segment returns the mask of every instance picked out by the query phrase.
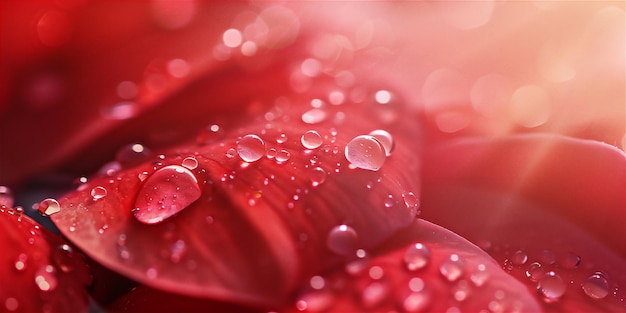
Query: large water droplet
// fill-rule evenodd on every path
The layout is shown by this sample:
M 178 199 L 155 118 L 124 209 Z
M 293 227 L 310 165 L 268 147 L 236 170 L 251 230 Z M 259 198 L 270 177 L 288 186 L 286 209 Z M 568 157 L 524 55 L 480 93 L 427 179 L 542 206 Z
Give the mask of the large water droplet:
M 369 133 L 369 135 L 377 139 L 384 149 L 386 154 L 386 156 L 390 156 L 395 148 L 395 144 L 392 136 L 387 131 L 378 129 L 373 131 Z
M 61 210 L 59 202 L 56 200 L 51 198 L 47 198 L 40 202 L 38 208 L 39 212 L 43 215 L 51 215 L 56 213 L 60 211 Z
M 342 255 L 348 256 L 353 254 L 357 248 L 358 240 L 358 233 L 351 227 L 344 224 L 333 227 L 329 233 L 327 239 L 327 247 L 333 252 L 337 254 Z
M 464 272 L 464 263 L 457 254 L 452 254 L 449 258 L 444 261 L 440 266 L 440 273 L 450 282 L 458 280 Z
M 35 273 L 35 282 L 38 288 L 42 291 L 53 291 L 57 287 L 58 283 L 56 276 L 56 272 L 55 268 L 51 265 L 47 265 L 39 268 Z
M 327 175 L 325 171 L 320 167 L 316 167 L 312 169 L 310 179 L 312 187 L 316 187 L 322 184 L 325 180 Z
M 582 288 L 586 295 L 594 299 L 600 299 L 604 298 L 608 295 L 609 291 L 609 285 L 607 279 L 600 273 L 595 273 L 586 279 L 581 285 Z
M 97 200 L 104 198 L 107 194 L 107 190 L 104 187 L 100 186 L 95 186 L 97 187 L 92 188 L 90 192 L 91 195 L 94 201 Z
M 526 263 L 528 259 L 528 258 L 527 254 L 523 251 L 522 250 L 518 250 L 511 256 L 511 260 L 513 264 L 518 265 L 522 265 Z
M 406 251 L 404 257 L 404 262 L 407 269 L 411 271 L 415 271 L 423 268 L 428 265 L 431 255 L 430 250 L 426 246 L 421 243 L 417 243 L 410 246 Z
M 558 300 L 564 294 L 566 290 L 566 286 L 562 278 L 556 273 L 551 271 L 545 274 L 543 278 L 540 279 L 537 288 L 539 292 L 544 298 L 545 302 L 553 302 Z
M 259 137 L 253 134 L 249 134 L 242 137 L 237 144 L 237 151 L 239 155 L 244 161 L 249 162 L 253 162 L 258 160 L 262 158 L 265 154 L 265 142 Z
M 199 198 L 201 194 L 201 189 L 195 176 L 187 169 L 181 166 L 175 165 L 171 165 L 162 168 L 156 171 L 149 177 L 145 181 L 138 194 L 133 211 L 134 216 L 142 223 L 150 224 L 159 223 L 186 208 Z
M 359 168 L 375 171 L 379 170 L 382 166 L 386 158 L 386 155 L 383 147 L 374 137 L 367 135 L 362 135 L 354 138 L 345 146 L 345 157 L 351 164 Z
M 282 149 L 277 151 L 276 152 L 275 158 L 277 162 L 283 163 L 289 160 L 290 156 L 291 156 L 289 152 L 286 150 Z
M 315 149 L 321 146 L 323 142 L 322 138 L 318 132 L 314 130 L 310 130 L 306 132 L 301 136 L 301 142 L 303 146 L 307 149 Z

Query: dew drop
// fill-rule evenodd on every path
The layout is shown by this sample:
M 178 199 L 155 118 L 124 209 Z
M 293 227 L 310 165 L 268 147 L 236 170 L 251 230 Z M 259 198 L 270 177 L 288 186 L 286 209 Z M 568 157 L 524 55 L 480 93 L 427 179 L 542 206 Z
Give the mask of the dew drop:
M 286 134 L 282 133 L 281 134 L 280 133 L 276 139 L 276 142 L 280 144 L 284 144 L 288 140 L 288 136 Z
M 384 200 L 384 205 L 386 208 L 390 208 L 394 206 L 396 203 L 396 202 L 393 196 L 390 193 Z
M 92 188 L 90 192 L 91 195 L 94 201 L 104 198 L 107 194 L 107 190 L 104 187 L 100 186 L 95 186 L 97 187 Z
M 253 134 L 249 134 L 242 137 L 237 144 L 237 152 L 242 159 L 247 162 L 253 162 L 258 160 L 262 158 L 266 154 L 265 147 L 265 142 L 259 137 Z
M 578 267 L 580 265 L 581 261 L 581 257 L 578 255 L 572 252 L 568 252 L 564 254 L 558 259 L 559 263 L 563 268 L 570 269 L 574 269 Z
M 326 245 L 327 244 L 328 249 L 337 254 L 346 256 L 351 255 L 356 251 L 358 242 L 358 233 L 351 227 L 344 224 L 333 227 L 328 234 Z
M 312 289 L 319 290 L 323 289 L 326 284 L 325 280 L 323 277 L 319 276 L 314 276 L 310 279 L 309 283 Z
M 198 162 L 196 158 L 192 157 L 187 157 L 182 161 L 181 165 L 186 168 L 190 170 L 193 170 L 197 168 L 198 164 Z
M 38 288 L 42 291 L 53 291 L 57 287 L 58 283 L 56 276 L 56 272 L 55 268 L 51 265 L 47 265 L 39 268 L 35 273 L 35 282 Z
M 317 124 L 323 122 L 327 117 L 327 113 L 323 110 L 318 108 L 314 108 L 304 113 L 303 113 L 301 117 L 302 121 L 308 124 Z
M 25 270 L 27 266 L 27 263 L 28 257 L 26 254 L 22 253 L 20 254 L 19 254 L 14 264 L 16 270 L 21 271 Z
M 39 211 L 42 215 L 47 216 L 54 214 L 60 211 L 61 210 L 60 205 L 57 200 L 51 198 L 47 198 L 40 202 L 38 208 Z
M 322 138 L 318 132 L 314 130 L 310 130 L 306 132 L 301 136 L 301 142 L 303 146 L 307 149 L 315 149 L 321 146 L 323 142 Z
M 557 301 L 564 294 L 566 290 L 566 286 L 563 280 L 559 275 L 554 272 L 550 271 L 541 278 L 538 283 L 537 289 L 542 296 L 544 297 L 544 301 L 548 302 L 548 303 Z
M 415 243 L 407 248 L 404 257 L 404 263 L 407 269 L 411 271 L 415 271 L 423 268 L 427 266 L 430 260 L 431 254 L 430 250 L 426 246 L 421 243 Z
M 523 251 L 522 250 L 518 250 L 511 256 L 511 260 L 513 264 L 518 265 L 522 265 L 526 263 L 528 259 L 528 258 L 527 254 Z
M 390 156 L 395 148 L 395 144 L 392 136 L 388 132 L 384 130 L 379 129 L 373 131 L 369 133 L 369 135 L 377 139 L 381 145 L 382 145 L 385 151 L 386 156 Z
M 289 152 L 287 150 L 281 149 L 276 152 L 276 154 L 275 158 L 277 162 L 283 163 L 289 160 L 290 156 L 291 156 Z
M 449 258 L 444 261 L 440 266 L 440 272 L 449 282 L 455 281 L 459 279 L 463 273 L 464 269 L 464 263 L 457 254 L 452 254 Z
M 595 273 L 586 279 L 581 285 L 582 288 L 586 295 L 593 299 L 602 299 L 606 297 L 609 293 L 609 285 L 607 279 L 600 273 Z
M 403 193 L 402 196 L 403 199 L 406 207 L 410 212 L 411 216 L 417 216 L 419 212 L 419 208 L 420 204 L 419 200 L 416 195 L 412 192 L 407 192 L 409 193 Z
M 237 151 L 233 148 L 229 148 L 226 152 L 225 156 L 229 158 L 233 158 L 237 155 Z
M 156 171 L 144 181 L 142 186 L 138 194 L 133 211 L 134 216 L 142 223 L 151 224 L 158 223 L 176 214 L 189 206 L 199 198 L 201 194 L 201 189 L 195 176 L 187 169 L 181 166 L 175 165 L 171 165 L 162 168 Z
M 536 282 L 540 279 L 545 275 L 545 271 L 540 263 L 536 262 L 532 262 L 529 266 L 525 273 L 526 275 L 531 281 Z
M 476 271 L 475 271 L 471 274 L 470 279 L 475 286 L 479 287 L 485 284 L 489 278 L 490 276 L 488 272 L 486 270 L 486 266 L 483 264 L 479 264 L 477 267 Z
M 310 176 L 311 186 L 316 187 L 322 184 L 326 179 L 327 174 L 326 173 L 321 167 L 316 167 L 312 169 Z
M 352 139 L 345 147 L 345 158 L 354 166 L 363 169 L 375 171 L 379 170 L 384 163 L 386 156 L 384 149 L 378 141 L 374 137 L 367 135 L 361 135 Z

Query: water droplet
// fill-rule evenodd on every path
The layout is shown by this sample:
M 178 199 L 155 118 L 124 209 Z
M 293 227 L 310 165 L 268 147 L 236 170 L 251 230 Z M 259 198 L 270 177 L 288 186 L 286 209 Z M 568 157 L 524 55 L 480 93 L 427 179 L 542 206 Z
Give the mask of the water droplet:
M 511 256 L 511 260 L 513 264 L 518 265 L 522 265 L 526 263 L 528 259 L 528 258 L 527 254 L 523 251 L 522 250 L 518 250 Z
M 464 280 L 460 280 L 453 288 L 453 296 L 456 301 L 460 302 L 465 301 L 468 297 L 470 293 L 471 289 L 468 282 Z
M 403 193 L 402 196 L 403 199 L 406 207 L 410 212 L 411 216 L 417 216 L 419 213 L 420 202 L 416 195 L 412 192 L 407 192 L 409 193 Z
M 90 192 L 91 195 L 94 201 L 104 198 L 107 194 L 107 190 L 104 187 L 100 186 L 95 186 L 97 187 L 92 188 Z
M 190 170 L 193 170 L 197 168 L 198 164 L 198 162 L 196 158 L 192 157 L 187 157 L 182 161 L 181 165 L 186 168 Z
M 440 266 L 440 272 L 449 282 L 455 281 L 459 279 L 463 273 L 464 269 L 464 263 L 457 254 L 452 254 L 449 258 L 444 261 Z
M 318 132 L 314 130 L 310 130 L 306 132 L 301 136 L 301 142 L 303 146 L 307 149 L 315 149 L 321 146 L 323 142 L 322 138 Z
M 151 224 L 158 223 L 176 214 L 189 206 L 199 198 L 201 194 L 201 189 L 195 176 L 187 169 L 181 166 L 175 165 L 171 165 L 162 168 L 156 171 L 144 181 L 142 186 L 138 194 L 133 211 L 134 216 L 142 223 Z
M 265 142 L 259 137 L 255 135 L 250 134 L 242 137 L 237 144 L 237 151 L 239 155 L 244 161 L 249 162 L 253 162 L 258 160 L 262 158 L 266 153 L 265 148 Z
M 14 264 L 16 270 L 21 271 L 25 270 L 27 266 L 27 263 L 28 257 L 26 254 L 22 253 L 20 254 L 19 254 Z
M 47 198 L 40 202 L 38 208 L 39 212 L 43 215 L 47 215 L 48 216 L 56 213 L 60 211 L 61 210 L 60 205 L 57 200 L 51 198 Z
M 395 143 L 392 136 L 387 131 L 378 129 L 373 131 L 369 133 L 369 135 L 377 139 L 384 149 L 386 154 L 386 156 L 390 156 L 392 153 L 395 147 Z
M 408 247 L 405 253 L 404 258 L 404 262 L 407 269 L 411 271 L 415 271 L 423 268 L 427 266 L 430 260 L 431 255 L 430 251 L 426 246 L 421 243 L 417 243 Z
M 556 263 L 556 257 L 553 251 L 545 249 L 546 250 L 542 250 L 540 254 L 540 261 L 544 264 L 551 265 Z
M 281 134 L 280 133 L 276 139 L 276 142 L 280 144 L 284 144 L 288 140 L 288 136 L 286 134 L 282 133 Z
M 545 275 L 545 271 L 540 263 L 536 262 L 532 262 L 529 266 L 525 273 L 526 273 L 526 275 L 531 281 L 536 282 L 540 279 Z
M 586 279 L 581 285 L 582 288 L 586 295 L 594 299 L 600 299 L 604 298 L 608 295 L 609 291 L 609 285 L 607 280 L 602 273 L 595 273 Z
M 387 104 L 391 101 L 392 95 L 389 91 L 385 90 L 380 90 L 375 93 L 375 99 L 377 103 L 382 104 Z
M 344 224 L 333 227 L 329 233 L 327 239 L 327 247 L 333 252 L 337 254 L 346 256 L 351 255 L 355 252 L 358 242 L 358 233 L 351 227 Z
M 325 171 L 320 167 L 316 167 L 312 169 L 310 176 L 311 186 L 316 187 L 322 184 L 325 180 L 327 175 Z
M 137 143 L 125 146 L 118 150 L 115 158 L 121 165 L 126 167 L 133 166 L 146 161 L 152 156 L 151 150 L 142 145 Z
M 362 135 L 354 138 L 345 146 L 345 157 L 352 165 L 362 169 L 376 171 L 381 168 L 386 158 L 386 155 L 382 146 L 374 137 L 367 135 Z
M 38 288 L 42 291 L 53 291 L 57 287 L 58 283 L 56 276 L 56 272 L 55 268 L 51 265 L 47 265 L 39 268 L 35 273 L 35 282 Z
M 423 312 L 429 304 L 430 300 L 428 293 L 424 292 L 414 292 L 406 296 L 402 302 L 401 306 L 404 312 Z
M 287 162 L 291 156 L 291 152 L 290 154 L 289 151 L 282 149 L 277 151 L 276 152 L 276 161 L 282 163 Z
M 543 276 L 539 281 L 537 288 L 540 294 L 544 297 L 544 301 L 549 302 L 553 302 L 558 300 L 564 294 L 566 290 L 566 286 L 563 280 L 559 275 L 554 272 L 550 271 Z
M 476 271 L 471 274 L 470 279 L 475 286 L 479 287 L 485 284 L 489 278 L 490 276 L 488 272 L 486 270 L 486 266 L 483 264 L 479 264 L 477 267 Z
M 276 157 L 277 151 L 275 148 L 269 148 L 266 152 L 266 156 L 268 159 L 272 159 Z
M 393 196 L 391 194 L 387 196 L 384 201 L 384 205 L 386 208 L 390 208 L 394 206 L 395 206 L 396 202 Z
M 52 258 L 54 262 L 62 271 L 67 273 L 73 271 L 74 267 L 74 261 L 72 258 L 74 253 L 71 247 L 65 243 L 61 245 L 57 246 L 53 253 Z
M 363 290 L 361 296 L 361 301 L 364 307 L 370 309 L 374 308 L 382 304 L 388 297 L 390 292 L 390 287 L 385 283 L 380 281 L 376 281 L 367 285 Z
M 301 117 L 302 121 L 308 124 L 315 124 L 323 122 L 327 117 L 327 113 L 323 110 L 318 108 L 314 108 L 304 113 L 303 113 Z
M 233 158 L 237 155 L 237 151 L 233 148 L 229 148 L 226 152 L 225 156 L 229 158 Z
M 384 273 L 383 269 L 379 266 L 373 266 L 369 269 L 368 273 L 369 277 L 374 280 L 378 280 L 382 278 L 384 274 Z
M 578 267 L 580 265 L 581 261 L 581 257 L 578 255 L 572 252 L 568 252 L 564 254 L 559 258 L 559 263 L 563 268 L 570 269 L 574 269 Z

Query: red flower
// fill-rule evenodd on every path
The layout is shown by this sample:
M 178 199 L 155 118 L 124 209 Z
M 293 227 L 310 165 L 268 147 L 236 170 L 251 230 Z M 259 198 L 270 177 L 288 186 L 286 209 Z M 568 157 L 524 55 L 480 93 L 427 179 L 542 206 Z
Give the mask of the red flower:
M 3 68 L 0 137 L 4 148 L 0 157 L 0 183 L 16 191 L 18 205 L 39 184 L 68 190 L 63 176 L 77 177 L 93 171 L 56 202 L 44 201 L 37 208 L 48 214 L 62 235 L 91 260 L 95 278 L 90 290 L 100 306 L 112 311 L 438 311 L 620 311 L 624 309 L 624 172 L 624 153 L 599 141 L 615 144 L 623 137 L 624 70 L 622 45 L 610 45 L 614 37 L 623 41 L 623 31 L 612 31 L 624 18 L 623 6 L 608 4 L 474 3 L 365 3 L 227 4 L 157 1 L 132 3 L 3 3 Z M 0 241 L 7 260 L 1 277 L 26 287 L 24 296 L 38 298 L 43 290 L 31 273 L 14 273 L 14 259 L 25 254 L 43 265 L 54 260 L 54 235 L 39 247 L 23 245 L 29 235 L 19 230 L 27 218 L 10 208 L 14 201 L 5 188 L 1 199 L 6 235 Z M 0 296 L 7 311 L 45 310 L 70 296 L 29 303 L 3 287 Z M 60 292 L 79 293 L 86 280 L 52 270 Z M 80 310 L 86 303 L 67 301 L 68 306 L 53 306 L 55 311 Z M 129 283 L 121 278 L 111 278 L 109 270 L 132 280 L 136 287 L 120 297 Z M 585 106 L 590 99 L 601 106 Z

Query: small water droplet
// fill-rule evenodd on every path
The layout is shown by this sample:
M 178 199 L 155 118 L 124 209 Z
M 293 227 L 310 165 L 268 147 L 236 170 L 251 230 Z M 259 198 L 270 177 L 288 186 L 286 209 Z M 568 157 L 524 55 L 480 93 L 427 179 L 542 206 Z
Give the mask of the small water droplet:
M 409 211 L 411 216 L 417 216 L 419 213 L 420 202 L 416 195 L 412 192 L 407 192 L 409 193 L 403 193 L 402 196 L 404 203 L 406 207 Z
M 383 269 L 379 266 L 373 266 L 369 269 L 368 273 L 369 277 L 374 280 L 378 280 L 382 278 L 384 274 L 384 273 Z
M 61 245 L 57 246 L 52 255 L 52 259 L 57 267 L 66 273 L 72 272 L 74 269 L 74 263 L 73 256 L 74 252 L 70 246 L 66 244 Z
M 196 158 L 192 157 L 187 157 L 182 161 L 181 165 L 186 168 L 190 170 L 193 170 L 197 168 L 198 164 L 198 162 Z
M 374 137 L 367 135 L 361 135 L 352 139 L 345 147 L 345 157 L 351 164 L 359 168 L 369 170 L 376 171 L 380 169 L 384 163 L 386 156 L 384 149 L 378 141 Z
M 470 293 L 471 289 L 469 284 L 466 280 L 461 280 L 452 288 L 453 290 L 453 296 L 456 301 L 460 302 L 465 301 L 468 297 Z
M 35 282 L 38 288 L 42 291 L 53 291 L 57 287 L 58 283 L 56 275 L 56 269 L 51 265 L 46 265 L 39 268 L 35 273 Z
M 327 114 L 324 110 L 317 108 L 313 108 L 313 109 L 306 111 L 308 112 L 303 113 L 301 117 L 302 121 L 308 124 L 317 124 L 322 122 L 326 120 L 327 116 Z
M 275 158 L 277 162 L 282 163 L 288 161 L 291 155 L 287 150 L 281 149 L 276 152 L 276 154 Z
M 563 280 L 559 275 L 554 272 L 550 271 L 543 276 L 538 282 L 537 289 L 542 296 L 544 297 L 544 301 L 549 303 L 557 301 L 564 294 L 566 290 L 566 286 Z
M 27 267 L 27 263 L 28 257 L 26 254 L 22 253 L 20 254 L 19 254 L 14 264 L 16 270 L 21 271 L 25 270 Z
M 464 263 L 460 257 L 456 254 L 452 254 L 449 258 L 442 262 L 440 266 L 440 273 L 450 282 L 458 280 L 464 272 Z
M 107 190 L 104 187 L 100 186 L 95 186 L 97 187 L 92 188 L 90 192 L 91 195 L 94 201 L 104 198 L 107 194 Z
M 523 251 L 522 250 L 518 250 L 511 256 L 511 260 L 513 264 L 518 265 L 522 265 L 526 263 L 528 259 L 528 258 L 527 254 Z
M 559 263 L 563 268 L 570 269 L 574 269 L 578 267 L 580 265 L 581 261 L 581 257 L 578 255 L 572 252 L 568 252 L 564 254 L 559 258 Z
M 415 271 L 423 268 L 427 266 L 430 260 L 431 255 L 430 251 L 426 246 L 421 243 L 417 243 L 408 247 L 405 253 L 404 258 L 404 262 L 407 269 L 411 271 Z
M 545 271 L 540 263 L 536 262 L 532 262 L 529 266 L 525 273 L 526 273 L 526 275 L 531 281 L 536 282 L 540 279 L 545 275 Z
M 176 214 L 189 206 L 199 198 L 201 194 L 201 189 L 195 176 L 187 169 L 181 166 L 175 165 L 171 165 L 162 168 L 156 171 L 144 181 L 142 186 L 138 194 L 133 211 L 134 217 L 142 223 L 151 224 L 158 223 Z
M 393 196 L 391 194 L 387 196 L 384 201 L 384 205 L 386 208 L 390 208 L 394 206 L 395 206 L 396 202 Z
M 581 286 L 586 295 L 593 299 L 602 299 L 606 297 L 609 293 L 609 285 L 607 280 L 602 273 L 595 273 L 589 277 L 583 282 L 582 282 Z
M 321 167 L 316 167 L 312 169 L 310 176 L 311 186 L 316 187 L 322 184 L 326 179 L 327 174 L 326 173 Z
M 303 146 L 307 149 L 315 149 L 321 146 L 323 142 L 321 135 L 316 131 L 314 130 L 310 130 L 306 132 L 301 136 L 301 142 Z
M 288 140 L 288 136 L 286 134 L 282 133 L 281 134 L 280 133 L 276 139 L 276 142 L 280 144 L 284 144 Z
M 60 211 L 61 210 L 59 202 L 56 200 L 51 198 L 47 198 L 40 202 L 38 208 L 39 211 L 42 215 L 47 216 L 54 214 Z
M 357 248 L 358 240 L 358 235 L 356 231 L 351 227 L 347 225 L 344 224 L 333 227 L 329 233 L 327 239 L 327 247 L 333 252 L 337 254 L 342 255 L 348 256 L 353 254 Z
M 266 154 L 265 147 L 265 142 L 259 137 L 253 134 L 249 134 L 242 137 L 237 144 L 237 152 L 242 159 L 247 162 L 253 162 L 258 160 L 262 158 Z
M 386 156 L 390 156 L 392 153 L 395 147 L 395 143 L 391 134 L 384 130 L 379 129 L 373 131 L 368 134 L 376 139 L 377 139 L 384 149 L 386 154 Z
M 485 284 L 489 278 L 490 276 L 488 272 L 486 270 L 486 266 L 483 264 L 479 264 L 474 272 L 471 274 L 470 279 L 475 286 L 479 287 Z

